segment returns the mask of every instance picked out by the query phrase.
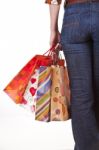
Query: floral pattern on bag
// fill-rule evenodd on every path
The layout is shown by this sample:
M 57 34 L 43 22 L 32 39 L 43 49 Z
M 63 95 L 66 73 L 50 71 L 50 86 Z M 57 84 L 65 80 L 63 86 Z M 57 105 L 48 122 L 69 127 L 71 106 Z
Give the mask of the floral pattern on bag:
M 67 99 L 66 94 L 68 89 L 69 91 L 71 90 L 66 88 L 66 84 L 65 80 L 68 80 L 64 78 L 66 77 L 65 74 L 65 68 L 66 67 L 62 66 L 57 65 L 57 66 L 52 65 L 52 83 L 51 98 L 51 121 L 61 121 L 68 120 L 70 116 L 69 111 L 69 104 L 68 100 L 71 100 L 70 99 L 70 95 L 68 95 L 68 99 Z

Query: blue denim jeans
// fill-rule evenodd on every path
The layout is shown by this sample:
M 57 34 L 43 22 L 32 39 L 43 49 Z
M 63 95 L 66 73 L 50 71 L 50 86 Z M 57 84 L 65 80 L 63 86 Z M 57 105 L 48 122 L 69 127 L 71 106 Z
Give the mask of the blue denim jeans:
M 62 26 L 61 33 L 61 38 L 60 42 L 62 46 L 64 55 L 65 56 L 68 72 L 70 82 L 71 98 L 71 104 L 70 108 L 71 112 L 71 120 L 73 135 L 75 143 L 75 145 L 74 150 L 99 150 L 99 96 L 99 2 L 85 2 L 81 3 L 77 3 L 69 5 L 64 9 L 64 13 Z

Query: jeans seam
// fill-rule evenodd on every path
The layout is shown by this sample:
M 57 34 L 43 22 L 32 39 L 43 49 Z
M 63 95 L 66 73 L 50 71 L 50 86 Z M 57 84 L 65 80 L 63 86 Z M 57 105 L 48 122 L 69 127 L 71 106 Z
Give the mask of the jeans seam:
M 90 2 L 90 34 L 92 31 L 92 10 L 91 6 L 92 2 Z
M 76 25 L 79 25 L 79 22 L 77 21 L 75 22 L 70 22 L 63 25 L 63 28 L 67 26 L 69 26 L 69 27 L 74 25 L 78 26 Z

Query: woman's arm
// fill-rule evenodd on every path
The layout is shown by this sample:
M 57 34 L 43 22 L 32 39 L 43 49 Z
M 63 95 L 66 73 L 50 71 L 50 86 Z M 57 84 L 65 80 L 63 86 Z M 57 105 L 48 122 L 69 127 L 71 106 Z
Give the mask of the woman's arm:
M 50 30 L 53 31 L 58 31 L 58 19 L 60 7 L 60 5 L 55 5 L 51 4 L 50 6 L 49 4 L 50 17 Z
M 58 28 L 58 18 L 59 16 L 60 4 L 56 5 L 52 4 L 49 5 L 50 19 L 50 43 L 49 41 L 50 46 L 56 45 L 60 40 L 60 34 Z

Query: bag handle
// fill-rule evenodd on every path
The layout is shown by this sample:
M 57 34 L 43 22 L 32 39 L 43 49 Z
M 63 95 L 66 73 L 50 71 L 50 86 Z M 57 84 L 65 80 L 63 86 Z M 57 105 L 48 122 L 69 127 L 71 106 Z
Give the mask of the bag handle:
M 42 55 L 44 55 L 48 52 L 49 52 L 48 56 L 49 55 L 51 51 L 52 53 L 54 51 L 57 44 L 60 44 L 58 43 L 56 44 L 55 44 L 47 51 Z
M 60 54 L 59 51 L 59 50 L 55 52 L 55 50 L 57 50 L 56 46 L 60 43 L 56 43 L 58 44 L 55 44 L 47 51 L 43 54 L 44 56 L 47 52 L 49 57 L 50 55 L 53 61 L 53 64 L 57 64 L 58 60 L 63 58 L 59 56 L 62 56 L 58 54 Z M 49 53 L 48 54 L 48 52 L 49 52 Z

